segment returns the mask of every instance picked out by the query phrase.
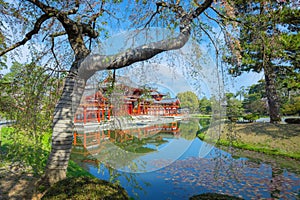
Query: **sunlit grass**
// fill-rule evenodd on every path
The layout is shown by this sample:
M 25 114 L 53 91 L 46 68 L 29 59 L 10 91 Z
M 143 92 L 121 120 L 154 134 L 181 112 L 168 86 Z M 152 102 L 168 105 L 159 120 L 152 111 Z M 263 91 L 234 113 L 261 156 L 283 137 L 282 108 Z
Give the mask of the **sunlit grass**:
M 210 138 L 206 134 L 206 130 L 204 130 L 198 134 L 198 137 L 203 140 L 210 143 L 215 143 L 218 145 L 227 146 L 231 146 L 237 148 L 260 152 L 267 154 L 284 156 L 297 159 L 300 159 L 300 126 L 296 124 L 278 124 L 276 125 L 268 123 L 248 123 L 246 124 L 227 124 L 224 128 L 219 140 Z

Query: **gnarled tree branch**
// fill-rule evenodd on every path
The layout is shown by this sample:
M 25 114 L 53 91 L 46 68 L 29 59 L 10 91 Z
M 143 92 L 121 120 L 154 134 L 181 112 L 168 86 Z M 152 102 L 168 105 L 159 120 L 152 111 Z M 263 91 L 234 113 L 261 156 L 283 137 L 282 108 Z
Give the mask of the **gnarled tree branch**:
M 47 14 L 42 14 L 37 20 L 34 26 L 33 30 L 32 30 L 26 34 L 24 39 L 3 50 L 4 51 L 0 51 L 0 56 L 1 56 L 10 51 L 13 50 L 18 47 L 25 44 L 27 42 L 32 38 L 32 36 L 38 33 L 40 29 L 42 24 L 51 17 Z

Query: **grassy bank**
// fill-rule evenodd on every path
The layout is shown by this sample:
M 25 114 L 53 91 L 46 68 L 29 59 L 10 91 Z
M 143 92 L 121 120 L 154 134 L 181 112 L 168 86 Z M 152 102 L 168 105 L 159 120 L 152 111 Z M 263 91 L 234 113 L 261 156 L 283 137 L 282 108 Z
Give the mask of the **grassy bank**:
M 43 172 L 35 170 L 35 168 L 44 169 L 50 149 L 49 139 L 50 139 L 52 133 L 46 133 L 42 135 L 41 139 L 41 143 L 37 149 L 31 149 L 31 145 L 32 146 L 36 145 L 27 141 L 31 139 L 26 138 L 26 134 L 20 134 L 14 133 L 15 129 L 11 127 L 3 127 L 0 132 L 0 139 L 1 143 L 0 148 L 0 168 L 6 168 L 11 165 L 13 165 L 13 162 L 21 163 L 27 167 L 27 172 L 37 175 Z M 77 164 L 74 161 L 70 160 L 68 169 L 67 174 L 68 177 L 72 177 L 87 176 L 92 177 L 92 175 L 83 169 Z M 38 153 L 39 157 L 44 159 L 32 159 L 32 153 Z M 18 136 L 22 138 L 17 141 L 14 137 Z
M 195 114 L 191 114 L 190 116 L 194 118 L 211 118 L 211 115 Z
M 26 199 L 39 198 L 43 195 L 35 192 L 36 188 L 36 180 L 37 182 L 44 171 L 38 169 L 44 169 L 49 151 L 46 144 L 48 140 L 42 140 L 46 145 L 41 145 L 39 149 L 36 149 L 43 159 L 32 159 L 32 154 L 28 153 L 31 149 L 29 148 L 32 143 L 19 143 L 22 141 L 15 141 L 11 138 L 13 129 L 14 128 L 6 127 L 1 131 L 0 162 L 0 199 L 6 200 L 11 199 Z M 49 199 L 93 199 L 98 196 L 102 196 L 113 199 L 122 196 L 118 199 L 127 199 L 129 198 L 126 191 L 119 186 L 105 181 L 99 180 L 82 168 L 74 161 L 70 160 L 67 172 L 67 179 L 58 183 L 49 190 L 44 198 Z M 41 192 L 47 188 L 39 187 L 37 191 Z M 28 149 L 22 149 L 22 147 L 28 147 Z
M 278 125 L 267 123 L 244 123 L 240 124 L 225 124 L 222 129 L 219 140 L 212 140 L 206 136 L 206 131 L 202 132 L 198 135 L 200 139 L 209 142 L 215 143 L 218 145 L 227 146 L 231 146 L 237 148 L 260 152 L 271 155 L 276 155 L 288 157 L 300 160 L 300 125 L 296 124 L 276 124 Z

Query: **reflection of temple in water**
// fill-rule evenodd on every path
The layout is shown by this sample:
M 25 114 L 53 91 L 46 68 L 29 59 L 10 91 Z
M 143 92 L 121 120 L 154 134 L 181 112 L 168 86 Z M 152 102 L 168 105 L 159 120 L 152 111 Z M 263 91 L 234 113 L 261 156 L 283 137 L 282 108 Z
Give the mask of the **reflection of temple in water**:
M 102 130 L 87 132 L 74 132 L 73 147 L 72 153 L 76 154 L 80 154 L 84 156 L 97 154 L 98 153 L 105 148 L 105 144 L 112 142 L 118 144 L 134 140 L 134 139 L 138 141 L 145 140 L 151 138 L 155 136 L 159 137 L 160 134 L 167 134 L 172 137 L 177 137 L 180 135 L 180 131 L 178 122 L 173 122 L 168 124 L 157 124 L 140 128 L 134 128 L 122 130 Z
M 80 104 L 75 115 L 74 120 L 75 123 L 83 123 L 85 124 L 90 122 L 99 123 L 102 121 L 110 120 L 112 116 L 137 116 L 141 115 L 160 116 L 176 116 L 180 115 L 180 102 L 178 98 L 173 98 L 167 97 L 167 94 L 162 93 L 155 89 L 138 86 L 125 77 L 117 77 L 112 86 L 112 78 L 110 76 L 99 85 L 99 90 L 92 87 L 86 87 L 86 89 Z
M 103 130 L 87 132 L 74 132 L 73 146 L 73 150 L 72 152 L 76 154 L 80 154 L 84 156 L 89 155 L 93 155 L 98 153 L 104 148 L 105 144 L 110 142 L 118 143 L 122 143 L 134 140 L 135 139 L 139 141 L 155 136 L 159 136 L 161 134 L 167 134 L 172 137 L 176 137 L 179 136 L 180 132 L 179 126 L 177 122 L 173 122 L 168 124 L 157 124 L 140 128 L 135 128 L 123 130 Z

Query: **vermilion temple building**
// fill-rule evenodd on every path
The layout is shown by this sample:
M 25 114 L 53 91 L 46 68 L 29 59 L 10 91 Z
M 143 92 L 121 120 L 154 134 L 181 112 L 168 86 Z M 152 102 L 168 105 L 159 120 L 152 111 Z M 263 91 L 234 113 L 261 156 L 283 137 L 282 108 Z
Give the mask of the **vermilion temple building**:
M 124 116 L 128 115 L 133 116 L 141 115 L 164 116 L 175 116 L 179 115 L 180 102 L 178 98 L 171 98 L 155 89 L 138 86 L 126 77 L 118 77 L 114 81 L 109 77 L 99 84 L 98 88 L 88 86 L 82 98 L 81 103 L 75 115 L 74 121 L 75 123 L 82 122 L 80 123 L 98 122 L 98 123 L 104 120 L 110 120 L 111 116 Z

